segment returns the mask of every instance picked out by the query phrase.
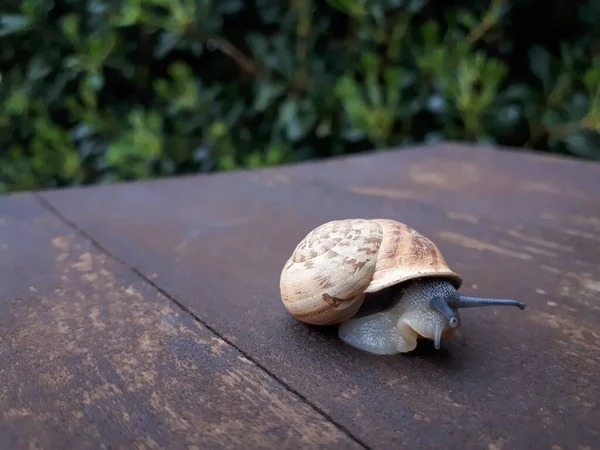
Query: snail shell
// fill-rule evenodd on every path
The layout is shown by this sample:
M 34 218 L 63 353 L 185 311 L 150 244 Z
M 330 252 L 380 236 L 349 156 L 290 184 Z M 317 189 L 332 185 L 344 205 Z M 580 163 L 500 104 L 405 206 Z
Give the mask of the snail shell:
M 362 305 L 367 294 L 374 293 L 409 280 L 425 277 L 444 277 L 457 289 L 462 285 L 462 277 L 450 269 L 441 253 L 434 243 L 407 225 L 390 219 L 347 219 L 330 221 L 317 227 L 302 239 L 284 265 L 280 279 L 281 298 L 288 312 L 297 319 L 310 324 L 321 325 L 339 324 L 353 317 Z

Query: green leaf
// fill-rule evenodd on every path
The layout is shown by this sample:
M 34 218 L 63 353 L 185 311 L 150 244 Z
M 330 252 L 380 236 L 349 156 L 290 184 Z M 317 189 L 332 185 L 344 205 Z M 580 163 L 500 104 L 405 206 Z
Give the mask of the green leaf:
M 366 132 L 361 129 L 355 128 L 353 128 L 343 129 L 342 134 L 343 138 L 348 141 L 353 142 L 357 142 L 362 140 L 366 138 L 367 134 Z
M 28 80 L 35 81 L 41 79 L 47 76 L 52 71 L 52 67 L 40 56 L 34 56 L 29 62 L 27 73 Z
M 29 106 L 29 97 L 26 92 L 22 89 L 13 91 L 10 95 L 6 100 L 3 106 L 4 113 L 10 116 L 16 116 L 23 115 L 27 110 Z
M 88 125 L 84 123 L 78 123 L 71 131 L 71 135 L 72 139 L 76 141 L 81 140 L 88 138 L 92 136 L 94 132 L 93 128 Z
M 65 35 L 70 41 L 74 43 L 78 41 L 78 32 L 80 20 L 78 15 L 73 14 L 69 14 L 61 18 L 60 25 Z
M 316 133 L 318 137 L 322 138 L 326 137 L 330 135 L 332 131 L 332 127 L 331 120 L 327 118 L 322 121 L 319 124 L 316 130 Z
M 298 115 L 298 104 L 296 99 L 292 97 L 288 97 L 283 103 L 280 108 L 278 122 L 286 131 L 287 136 L 293 141 L 297 140 L 302 135 L 302 129 Z
M 490 120 L 490 127 L 495 134 L 501 134 L 510 133 L 519 123 L 523 117 L 523 112 L 521 106 L 511 105 L 507 105 L 494 110 Z
M 430 20 L 421 26 L 421 33 L 423 42 L 426 47 L 430 47 L 438 43 L 440 34 L 440 28 L 438 23 L 432 20 Z
M 347 75 L 343 75 L 338 81 L 336 85 L 335 90 L 336 95 L 343 99 L 353 99 L 359 96 L 358 86 L 355 80 L 351 77 Z
M 244 0 L 221 0 L 215 3 L 215 6 L 218 10 L 220 14 L 233 14 L 239 11 L 243 8 L 244 4 Z
M 283 129 L 288 139 L 293 143 L 304 137 L 316 122 L 317 118 L 313 106 L 308 100 L 294 97 L 287 97 L 280 107 L 279 116 L 277 119 L 277 128 Z
M 586 71 L 583 77 L 584 85 L 585 83 L 586 88 L 590 94 L 594 95 L 600 88 L 600 67 L 594 67 Z
M 30 29 L 32 25 L 32 20 L 30 17 L 23 15 L 8 14 L 0 15 L 0 36 L 4 36 L 8 35 L 15 34 L 26 31 Z
M 100 91 L 104 85 L 104 78 L 102 74 L 97 72 L 92 72 L 94 73 L 89 73 L 86 78 L 86 82 L 89 88 L 96 92 Z
M 282 83 L 272 82 L 259 82 L 257 86 L 257 93 L 255 97 L 253 107 L 254 111 L 258 112 L 262 112 L 266 110 L 275 100 L 277 98 L 284 93 L 286 89 L 286 85 Z
M 113 50 L 116 44 L 116 34 L 111 32 L 111 33 L 101 36 L 93 36 L 89 39 L 88 44 L 89 60 L 95 70 L 102 66 L 105 61 Z
M 458 23 L 464 26 L 469 29 L 473 29 L 477 27 L 480 23 L 480 19 L 474 15 L 472 11 L 466 10 L 461 10 L 458 12 L 457 19 Z
M 427 134 L 424 139 L 424 143 L 430 145 L 441 143 L 444 141 L 444 134 L 438 131 L 432 131 L 428 133 Z
M 247 42 L 250 47 L 252 54 L 257 58 L 261 59 L 265 57 L 269 53 L 268 46 L 268 41 L 266 36 L 258 33 L 249 33 L 246 37 Z
M 245 161 L 247 166 L 252 169 L 262 166 L 262 159 L 260 154 L 258 151 L 254 151 L 247 156 L 246 161 Z
M 331 7 L 354 17 L 359 18 L 363 17 L 366 13 L 366 9 L 365 7 L 367 2 L 364 0 L 327 0 L 327 4 Z
M 228 131 L 227 125 L 225 123 L 221 122 L 216 122 L 212 124 L 211 125 L 209 129 L 209 134 L 211 138 L 216 140 L 217 139 L 221 138 L 227 135 Z
M 279 165 L 285 162 L 286 158 L 286 147 L 283 145 L 272 144 L 267 147 L 265 158 L 266 165 L 272 166 Z
M 123 7 L 119 13 L 111 16 L 111 24 L 118 26 L 130 26 L 135 24 L 140 18 L 142 11 L 141 2 L 135 1 L 126 1 Z
M 75 151 L 68 151 L 64 156 L 62 165 L 61 170 L 63 177 L 70 178 L 74 177 L 81 171 L 81 166 L 80 161 L 78 155 Z
M 426 0 L 409 0 L 408 8 L 410 12 L 414 14 L 419 12 L 423 9 L 427 2 Z
M 226 171 L 231 170 L 233 170 L 237 168 L 237 164 L 233 155 L 232 155 L 226 154 L 228 155 L 224 155 L 219 158 L 219 164 L 222 170 Z
M 576 155 L 595 160 L 600 160 L 600 154 L 596 150 L 600 144 L 600 134 L 591 132 L 581 132 L 568 135 L 562 139 L 566 145 L 570 153 Z
M 445 98 L 438 94 L 434 94 L 429 97 L 427 104 L 427 109 L 431 112 L 435 114 L 442 114 L 446 112 L 447 106 Z
M 530 61 L 530 66 L 532 71 L 541 82 L 545 93 L 549 93 L 551 89 L 552 79 L 551 69 L 550 65 L 551 57 L 548 51 L 544 48 L 538 45 L 534 45 L 529 51 Z
M 367 74 L 370 73 L 377 72 L 380 64 L 380 58 L 377 53 L 368 51 L 363 51 L 361 54 L 361 61 L 363 69 Z
M 162 59 L 170 53 L 175 47 L 181 38 L 179 35 L 163 30 L 159 35 L 157 46 L 154 50 L 154 56 L 158 59 Z
M 529 86 L 520 82 L 519 84 L 511 84 L 498 95 L 498 100 L 506 101 L 511 102 L 519 101 L 524 102 L 535 102 L 533 89 Z

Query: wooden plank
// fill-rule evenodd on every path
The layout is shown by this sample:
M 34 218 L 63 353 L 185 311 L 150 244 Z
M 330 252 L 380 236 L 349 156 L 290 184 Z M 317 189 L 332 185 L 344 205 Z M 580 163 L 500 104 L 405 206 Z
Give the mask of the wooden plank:
M 0 330 L 0 448 L 10 450 L 41 448 L 48 449 L 129 449 L 298 448 L 363 448 L 296 396 L 203 326 L 123 265 L 97 250 L 39 205 L 33 197 L 25 195 L 0 199 L 0 265 L 2 276 Z
M 491 225 L 451 219 L 438 203 L 357 194 L 336 184 L 348 174 L 341 165 L 328 164 L 330 180 L 311 183 L 290 176 L 289 169 L 183 178 L 157 182 L 45 193 L 44 197 L 79 226 L 179 300 L 221 334 L 373 448 L 462 448 L 467 441 L 472 448 L 563 448 L 594 447 L 600 435 L 599 388 L 596 374 L 600 367 L 599 255 L 582 236 L 568 236 L 566 241 L 526 244 L 498 219 Z M 287 315 L 279 298 L 278 284 L 281 267 L 296 244 L 309 230 L 323 222 L 337 218 L 382 216 L 404 221 L 438 243 L 449 264 L 466 278 L 463 293 L 515 298 L 528 303 L 528 310 L 489 308 L 466 310 L 463 314 L 467 335 L 467 345 L 446 341 L 438 352 L 424 342 L 415 353 L 396 357 L 377 357 L 346 346 L 336 338 L 335 329 L 304 326 Z M 379 182 L 391 156 L 362 158 L 361 167 L 380 166 L 381 170 L 371 169 L 371 185 Z M 529 233 L 545 242 L 556 229 L 546 229 L 531 219 Z M 514 212 L 519 221 L 533 218 L 524 216 L 525 207 Z
M 385 214 L 398 214 L 402 221 L 405 205 L 413 203 L 424 207 L 428 205 L 458 223 L 476 223 L 510 237 L 498 243 L 513 250 L 545 254 L 554 258 L 567 257 L 578 271 L 585 273 L 585 266 L 596 264 L 600 246 L 600 164 L 506 149 L 498 151 L 485 147 L 446 144 L 428 147 L 420 147 L 380 153 L 374 158 L 369 154 L 331 160 L 323 163 L 307 163 L 262 173 L 262 181 L 269 184 L 284 182 L 319 186 L 325 191 L 344 190 L 372 199 L 379 199 L 390 208 Z M 578 278 L 571 270 L 571 278 Z
M 583 237 L 600 233 L 600 164 L 505 149 L 498 151 L 485 147 L 446 144 L 429 147 L 419 147 L 379 153 L 375 159 L 370 154 L 291 166 L 273 171 L 278 178 L 300 183 L 319 183 L 324 186 L 339 187 L 366 196 L 409 200 L 433 205 L 457 220 L 474 221 L 496 218 L 512 226 L 526 226 L 530 223 L 546 227 L 557 227 L 563 234 Z

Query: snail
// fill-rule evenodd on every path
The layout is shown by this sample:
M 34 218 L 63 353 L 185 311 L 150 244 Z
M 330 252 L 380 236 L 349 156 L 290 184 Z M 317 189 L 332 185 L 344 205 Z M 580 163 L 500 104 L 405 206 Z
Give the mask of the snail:
M 440 348 L 442 339 L 460 337 L 459 329 L 461 321 L 458 310 L 462 308 L 496 305 L 518 306 L 522 311 L 527 305 L 516 300 L 469 297 L 457 292 L 463 281 L 461 276 L 450 269 L 440 251 L 434 243 L 406 224 L 390 219 L 367 219 L 356 218 L 329 221 L 313 229 L 300 241 L 283 267 L 280 278 L 281 299 L 288 313 L 300 321 L 314 325 L 338 325 L 338 336 L 346 344 L 374 354 L 387 355 L 410 352 L 416 348 L 418 339 L 432 340 L 436 349 Z M 385 295 L 392 298 L 388 305 L 376 305 L 378 296 L 385 299 Z

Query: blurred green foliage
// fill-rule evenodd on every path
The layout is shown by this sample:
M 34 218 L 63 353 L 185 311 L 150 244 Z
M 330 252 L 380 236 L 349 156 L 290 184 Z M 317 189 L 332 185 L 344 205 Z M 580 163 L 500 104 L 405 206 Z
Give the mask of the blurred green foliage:
M 173 174 L 259 167 L 393 146 L 455 140 L 518 146 L 600 160 L 600 43 L 596 18 L 600 18 L 598 1 L 482 0 L 448 2 L 441 0 L 344 0 L 279 2 L 274 0 L 64 0 L 3 0 L 0 16 L 0 192 L 137 179 Z

